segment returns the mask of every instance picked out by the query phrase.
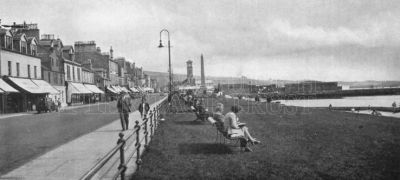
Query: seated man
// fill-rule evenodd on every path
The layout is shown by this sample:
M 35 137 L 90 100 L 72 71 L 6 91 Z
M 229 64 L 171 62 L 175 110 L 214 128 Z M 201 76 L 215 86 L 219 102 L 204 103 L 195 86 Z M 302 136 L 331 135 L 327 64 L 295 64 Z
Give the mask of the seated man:
M 207 111 L 207 109 L 205 108 L 203 103 L 202 102 L 201 100 L 198 105 L 195 110 L 194 109 L 197 119 L 195 120 L 200 120 L 204 121 L 208 118 L 209 114 Z

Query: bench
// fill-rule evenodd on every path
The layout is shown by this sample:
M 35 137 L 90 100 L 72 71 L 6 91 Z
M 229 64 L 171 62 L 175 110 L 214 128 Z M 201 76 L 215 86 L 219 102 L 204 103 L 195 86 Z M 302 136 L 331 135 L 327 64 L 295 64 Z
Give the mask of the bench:
M 222 144 L 226 144 L 227 140 L 231 142 L 233 141 L 235 142 L 235 146 L 242 140 L 246 141 L 246 140 L 243 134 L 234 134 L 228 135 L 227 131 L 224 130 L 225 128 L 223 124 L 224 123 L 218 122 L 211 116 L 207 118 L 207 121 L 212 125 L 216 127 L 216 140 L 215 142 Z M 241 150 L 244 147 L 240 146 Z

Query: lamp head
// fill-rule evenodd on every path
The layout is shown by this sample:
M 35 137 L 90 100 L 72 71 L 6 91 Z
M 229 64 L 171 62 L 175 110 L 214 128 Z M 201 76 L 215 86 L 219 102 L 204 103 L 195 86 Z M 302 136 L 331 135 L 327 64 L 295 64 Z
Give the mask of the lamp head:
M 159 44 L 158 48 L 163 48 L 164 46 L 162 44 L 162 40 L 160 40 L 160 44 Z

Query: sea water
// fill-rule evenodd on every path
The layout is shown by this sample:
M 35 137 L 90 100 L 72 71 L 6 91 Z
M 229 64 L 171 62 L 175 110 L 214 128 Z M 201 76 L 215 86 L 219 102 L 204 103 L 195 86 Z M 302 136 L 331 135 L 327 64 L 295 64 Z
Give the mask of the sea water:
M 327 107 L 331 104 L 334 107 L 367 107 L 369 106 L 374 107 L 372 106 L 379 107 L 392 107 L 392 102 L 396 102 L 398 108 L 400 104 L 400 95 L 387 95 L 385 96 L 363 96 L 345 97 L 337 99 L 309 99 L 287 100 L 277 100 L 272 102 L 279 102 L 282 104 L 293 106 L 310 107 Z

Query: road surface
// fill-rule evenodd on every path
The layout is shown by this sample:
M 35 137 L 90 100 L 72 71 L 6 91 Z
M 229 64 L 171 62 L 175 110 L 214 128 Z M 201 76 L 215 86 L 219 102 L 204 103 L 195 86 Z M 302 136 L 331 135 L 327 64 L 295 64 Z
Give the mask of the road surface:
M 60 112 L 46 113 L 12 117 L 0 119 L 0 175 L 26 163 L 31 160 L 49 151 L 54 148 L 59 146 L 74 139 L 97 129 L 118 119 L 119 115 L 116 108 L 116 101 L 102 104 L 96 104 L 79 108 L 69 109 Z M 162 98 L 160 97 L 162 96 L 154 95 L 148 97 L 148 102 L 152 103 Z M 139 100 L 133 100 L 133 107 L 137 107 Z M 135 124 L 131 121 L 130 128 Z

